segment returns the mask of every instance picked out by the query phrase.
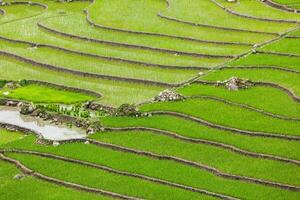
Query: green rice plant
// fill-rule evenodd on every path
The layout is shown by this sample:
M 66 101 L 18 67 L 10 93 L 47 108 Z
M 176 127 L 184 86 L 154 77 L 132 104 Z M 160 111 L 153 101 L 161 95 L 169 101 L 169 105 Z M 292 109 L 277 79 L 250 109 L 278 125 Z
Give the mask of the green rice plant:
M 23 63 L 21 64 L 17 62 L 8 60 L 2 59 L 0 69 L 1 73 L 0 75 L 0 79 L 9 79 L 13 80 L 26 79 L 31 79 L 40 80 L 67 86 L 81 88 L 91 90 L 103 94 L 103 97 L 99 101 L 104 103 L 105 102 L 109 105 L 113 105 L 117 106 L 121 104 L 125 101 L 131 103 L 141 102 L 151 98 L 156 95 L 159 91 L 164 90 L 160 87 L 156 86 L 147 86 L 143 85 L 124 82 L 111 81 L 107 80 L 96 79 L 84 77 L 52 71 L 29 65 Z
M 290 72 L 283 72 L 279 70 L 267 69 L 224 69 L 222 70 L 218 70 L 208 74 L 202 78 L 203 80 L 212 81 L 222 81 L 227 80 L 233 76 L 245 79 L 248 79 L 252 81 L 258 81 L 269 82 L 277 84 L 293 91 L 296 95 L 300 96 L 300 89 L 299 74 L 294 73 Z
M 300 20 L 300 16 L 298 14 L 294 13 L 287 12 L 277 9 L 275 9 L 266 5 L 259 1 L 240 0 L 239 3 L 235 2 L 229 2 L 221 0 L 216 0 L 217 2 L 230 9 L 239 13 L 256 17 L 261 18 L 265 18 L 281 20 Z M 265 12 L 260 12 L 263 10 Z
M 0 200 L 9 199 L 16 199 L 31 200 L 33 196 L 37 199 L 47 199 L 52 200 L 59 199 L 63 200 L 79 198 L 83 200 L 106 199 L 112 199 L 105 196 L 82 192 L 56 185 L 52 183 L 48 183 L 44 181 L 28 176 L 20 180 L 14 179 L 14 176 L 21 173 L 18 169 L 10 164 L 0 160 L 0 175 L 1 179 L 0 190 Z
M 281 134 L 294 135 L 300 135 L 300 121 L 288 121 L 280 119 L 273 118 L 269 116 L 266 116 L 258 112 L 235 106 L 226 104 L 226 103 L 213 100 L 209 99 L 188 99 L 188 100 L 177 102 L 144 104 L 140 109 L 145 112 L 158 111 L 170 111 L 182 113 L 192 116 L 200 118 L 210 122 L 214 124 L 222 125 L 228 127 L 232 127 L 244 130 L 258 131 Z
M 195 83 L 178 89 L 178 92 L 186 96 L 209 96 L 216 97 L 231 101 L 234 103 L 244 104 L 265 111 L 275 114 L 278 114 L 284 116 L 298 118 L 300 117 L 300 105 L 292 99 L 288 95 L 284 93 L 280 90 L 275 88 L 263 86 L 257 86 L 251 87 L 245 90 L 231 91 L 222 86 L 207 85 Z M 282 105 L 285 105 L 285 109 L 282 109 Z
M 248 30 L 252 31 L 275 32 L 281 32 L 294 26 L 295 25 L 289 24 L 285 24 L 274 22 L 261 21 L 253 19 L 239 17 L 231 14 L 225 11 L 219 7 L 211 1 L 206 1 L 188 0 L 184 1 L 176 0 L 170 0 L 170 7 L 162 12 L 164 15 L 184 20 L 189 22 L 198 23 L 222 27 L 240 29 Z M 199 13 L 199 10 L 204 11 Z M 244 1 L 241 2 L 244 3 Z
M 299 193 L 260 185 L 251 183 L 247 183 L 235 180 L 226 179 L 213 175 L 209 172 L 185 165 L 166 160 L 158 160 L 134 154 L 126 153 L 120 151 L 99 146 L 76 143 L 70 143 L 61 145 L 57 147 L 38 145 L 34 143 L 35 139 L 34 136 L 29 136 L 21 140 L 7 145 L 6 148 L 14 148 L 31 150 L 41 152 L 45 152 L 67 157 L 81 160 L 106 166 L 115 169 L 132 173 L 136 173 L 189 186 L 190 186 L 233 196 L 240 198 L 248 198 L 253 199 L 257 198 L 262 199 L 276 198 L 279 196 L 283 198 L 293 199 L 297 199 Z M 65 167 L 62 172 L 66 170 Z
M 24 100 L 36 103 L 59 103 L 70 104 L 78 102 L 83 102 L 94 99 L 95 98 L 89 95 L 77 92 L 73 92 L 65 90 L 61 90 L 53 88 L 40 85 L 32 84 L 12 90 L 10 90 L 8 95 L 4 95 L 9 98 L 15 99 Z M 0 97 L 1 96 L 5 96 L 1 93 Z
M 299 47 L 300 43 L 300 39 L 286 38 L 283 39 L 278 41 L 274 43 L 272 43 L 263 47 L 262 50 L 265 51 L 276 52 L 281 53 L 298 54 L 299 56 L 300 52 Z M 284 60 L 284 57 L 283 58 Z
M 135 178 L 118 175 L 102 170 L 71 163 L 56 160 L 47 158 L 43 158 L 35 156 L 8 154 L 11 157 L 18 159 L 28 167 L 45 175 L 70 182 L 84 185 L 89 187 L 98 188 L 113 192 L 130 196 L 151 199 L 212 199 L 212 198 L 199 194 L 191 192 L 186 191 L 179 189 L 153 183 Z M 49 167 L 45 168 L 44 165 L 45 161 Z M 65 173 L 64 169 L 68 169 L 68 173 Z
M 185 24 L 181 24 L 171 21 L 167 21 L 158 17 L 157 14 L 162 11 L 166 10 L 167 6 L 166 2 L 164 0 L 152 1 L 119 0 L 109 1 L 105 0 L 106 1 L 96 1 L 88 8 L 92 20 L 102 25 L 110 27 L 116 28 L 155 33 L 163 33 L 173 35 L 216 41 L 235 42 L 254 43 L 258 43 L 272 38 L 272 36 L 260 34 L 224 30 L 205 27 L 195 27 Z M 216 9 L 216 14 L 218 11 L 225 12 L 218 9 L 215 5 L 211 4 L 210 7 Z M 100 12 L 104 14 L 101 15 L 97 14 Z M 124 9 L 120 9 L 121 5 Z M 208 16 L 204 17 L 208 19 Z
M 0 129 L 0 145 L 6 144 L 19 139 L 23 138 L 23 134 L 22 134 L 18 132 L 9 131 L 4 129 Z
M 50 64 L 62 68 L 89 73 L 113 76 L 121 77 L 125 77 L 144 80 L 151 80 L 160 82 L 177 83 L 190 79 L 196 75 L 198 70 L 186 70 L 161 68 L 130 64 L 121 62 L 116 62 L 98 59 L 86 56 L 67 53 L 61 51 L 48 48 L 31 48 L 26 45 L 15 45 L 11 43 L 7 42 L 0 42 L 0 50 L 11 53 L 43 63 Z
M 215 168 L 221 171 L 229 174 L 238 175 L 261 179 L 295 185 L 299 185 L 299 177 L 295 175 L 299 172 L 300 168 L 296 165 L 277 162 L 259 158 L 255 158 L 237 154 L 230 151 L 203 144 L 194 144 L 189 142 L 181 141 L 176 139 L 146 131 L 144 132 L 137 131 L 125 132 L 107 132 L 91 135 L 90 137 L 99 141 L 113 144 L 143 151 L 152 152 L 161 155 L 167 155 L 176 157 L 191 161 Z
M 257 53 L 259 54 L 252 54 L 246 57 L 244 57 L 236 61 L 230 63 L 230 66 L 242 66 L 240 67 L 249 66 L 255 66 L 262 67 L 266 66 L 275 67 L 279 67 L 289 69 L 298 70 L 299 72 L 300 64 L 300 57 L 290 57 L 278 55 L 271 55 L 263 54 Z
M 223 144 L 231 145 L 244 150 L 257 153 L 263 153 L 273 155 L 277 155 L 283 157 L 300 160 L 300 153 L 296 150 L 299 149 L 299 143 L 296 141 L 281 140 L 276 138 L 254 137 L 249 136 L 245 135 L 235 134 L 231 132 L 212 128 L 203 125 L 198 123 L 172 116 L 166 115 L 159 115 L 161 116 L 143 117 L 136 118 L 130 117 L 110 117 L 102 118 L 101 121 L 105 127 L 140 127 L 153 128 L 158 129 L 164 131 L 170 131 L 176 134 L 187 138 L 198 139 L 203 139 L 208 141 L 217 142 Z M 288 146 L 290 148 L 285 148 Z

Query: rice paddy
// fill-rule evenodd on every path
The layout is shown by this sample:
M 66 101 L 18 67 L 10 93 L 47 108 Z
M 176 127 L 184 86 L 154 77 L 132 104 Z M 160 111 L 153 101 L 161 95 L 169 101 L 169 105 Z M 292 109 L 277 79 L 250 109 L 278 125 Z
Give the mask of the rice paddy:
M 79 131 L 85 137 L 74 137 L 65 133 L 65 139 L 47 139 L 33 126 L 23 127 L 19 124 L 0 122 L 0 200 L 15 199 L 170 199 L 224 199 L 228 200 L 247 199 L 300 199 L 300 193 L 300 3 L 295 0 L 238 0 L 234 1 L 216 0 L 121 0 L 63 1 L 45 0 L 21 1 L 4 0 L 0 2 L 0 108 L 15 107 L 20 110 L 22 121 L 40 126 L 54 126 L 62 130 Z

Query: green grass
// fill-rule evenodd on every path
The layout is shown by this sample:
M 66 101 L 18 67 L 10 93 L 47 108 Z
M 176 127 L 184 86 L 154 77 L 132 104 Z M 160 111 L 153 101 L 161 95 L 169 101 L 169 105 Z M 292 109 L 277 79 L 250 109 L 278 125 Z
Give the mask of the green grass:
M 20 141 L 18 141 L 5 147 L 9 148 L 10 147 L 22 149 L 28 149 L 43 152 L 53 153 L 60 155 L 82 160 L 103 165 L 117 169 L 133 173 L 137 173 L 158 178 L 169 181 L 182 184 L 230 195 L 241 198 L 260 199 L 279 198 L 297 199 L 298 193 L 264 186 L 250 183 L 245 183 L 240 181 L 228 180 L 215 176 L 208 172 L 170 161 L 164 160 L 157 160 L 146 157 L 110 149 L 98 146 L 75 143 L 65 144 L 58 147 L 38 145 L 34 143 L 34 136 L 30 136 Z
M 59 199 L 63 200 L 74 199 L 81 199 L 85 200 L 96 199 L 110 199 L 110 198 L 99 195 L 88 193 L 81 192 L 71 189 L 69 189 L 42 181 L 29 176 L 21 180 L 12 179 L 15 175 L 20 173 L 20 171 L 10 164 L 0 160 L 0 199 L 3 200 L 11 199 L 18 200 L 31 200 L 33 196 L 34 199 L 41 200 L 45 199 L 54 200 Z
M 0 96 L 7 98 L 19 99 L 37 103 L 59 103 L 70 104 L 80 102 L 84 102 L 96 98 L 79 92 L 73 92 L 65 90 L 61 90 L 53 88 L 40 85 L 32 84 L 27 86 L 16 88 L 18 89 L 8 90 L 6 89 L 0 90 L 1 94 Z M 6 91 L 10 92 L 7 96 L 2 94 Z

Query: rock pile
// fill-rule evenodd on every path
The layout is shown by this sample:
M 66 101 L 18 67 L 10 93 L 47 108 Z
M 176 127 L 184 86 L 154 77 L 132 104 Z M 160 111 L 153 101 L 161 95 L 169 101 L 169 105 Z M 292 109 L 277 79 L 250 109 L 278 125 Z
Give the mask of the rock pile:
M 141 116 L 141 112 L 139 112 L 136 106 L 131 104 L 123 104 L 118 108 L 117 108 L 115 112 L 112 114 L 115 116 L 134 116 L 136 117 Z
M 14 107 L 20 106 L 23 104 L 17 101 L 10 100 L 6 101 L 4 99 L 4 102 L 3 102 L 5 106 Z M 2 106 L 2 103 L 1 104 Z
M 31 104 L 26 104 L 24 103 L 21 107 L 20 112 L 21 114 L 26 115 L 31 114 L 35 111 L 35 107 Z
M 168 101 L 177 101 L 185 99 L 182 95 L 179 94 L 174 91 L 170 90 L 166 89 L 168 90 L 165 90 L 159 93 L 159 95 L 154 98 L 154 101 L 159 101 L 163 102 Z
M 112 114 L 115 110 L 115 108 L 107 106 L 102 105 L 98 103 L 96 103 L 92 101 L 88 101 L 88 102 L 84 104 L 84 108 L 89 109 L 94 111 L 98 110 L 99 111 L 103 111 L 109 114 Z
M 242 79 L 235 77 L 233 77 L 223 82 L 224 85 L 225 83 L 225 87 L 229 90 L 233 90 L 235 91 L 241 89 L 246 89 L 253 85 L 254 84 L 250 81 L 246 79 Z

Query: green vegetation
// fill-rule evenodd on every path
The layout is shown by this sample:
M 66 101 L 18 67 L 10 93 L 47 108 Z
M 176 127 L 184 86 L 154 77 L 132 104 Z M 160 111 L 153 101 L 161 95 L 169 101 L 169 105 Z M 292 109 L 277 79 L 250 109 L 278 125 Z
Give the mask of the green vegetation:
M 34 196 L 36 200 L 49 199 L 54 199 L 52 200 L 59 199 L 65 200 L 70 199 L 74 199 L 78 198 L 87 200 L 90 199 L 110 199 L 110 198 L 98 195 L 91 194 L 87 193 L 84 193 L 61 187 L 30 177 L 26 177 L 21 180 L 14 179 L 13 177 L 21 172 L 11 165 L 0 160 L 0 177 L 1 181 L 0 186 L 0 200 L 11 199 L 19 199 L 30 200 Z
M 37 103 L 59 103 L 70 104 L 78 102 L 84 102 L 93 99 L 94 97 L 80 93 L 76 92 L 73 92 L 65 90 L 61 90 L 44 86 L 41 85 L 31 84 L 26 86 L 13 89 L 4 89 L 0 90 L 1 94 L 1 96 L 7 98 L 18 99 L 32 102 Z M 8 95 L 4 95 L 5 91 L 10 93 Z
M 70 1 L 39 0 L 17 3 L 11 0 L 4 0 L 0 5 L 0 105 L 16 105 L 18 100 L 27 102 L 18 108 L 33 116 L 19 116 L 28 129 L 41 126 L 50 132 L 55 125 L 64 138 L 82 138 L 77 141 L 48 141 L 34 135 L 24 135 L 18 128 L 19 122 L 11 121 L 16 127 L 0 122 L 0 199 L 111 199 L 113 194 L 144 199 L 247 199 L 256 200 L 299 199 L 300 183 L 300 83 L 299 79 L 300 59 L 300 14 L 272 7 L 265 2 L 254 0 L 229 1 L 225 0 L 120 0 Z M 6 159 L 12 159 L 35 172 L 23 177 L 20 169 Z M 300 9 L 299 2 L 292 0 L 273 0 L 289 8 Z M 1 107 L 0 114 L 10 112 L 8 108 Z M 246 88 L 242 85 L 247 78 L 251 84 Z M 37 173 L 48 177 L 41 180 Z M 98 191 L 89 192 L 83 187 Z M 100 190 L 108 192 L 104 197 Z M 33 115 L 41 118 L 37 122 Z M 18 113 L 14 107 L 11 112 Z
M 0 130 L 0 145 L 6 144 L 19 139 L 23 138 L 23 135 L 21 133 L 9 131 L 1 129 Z

